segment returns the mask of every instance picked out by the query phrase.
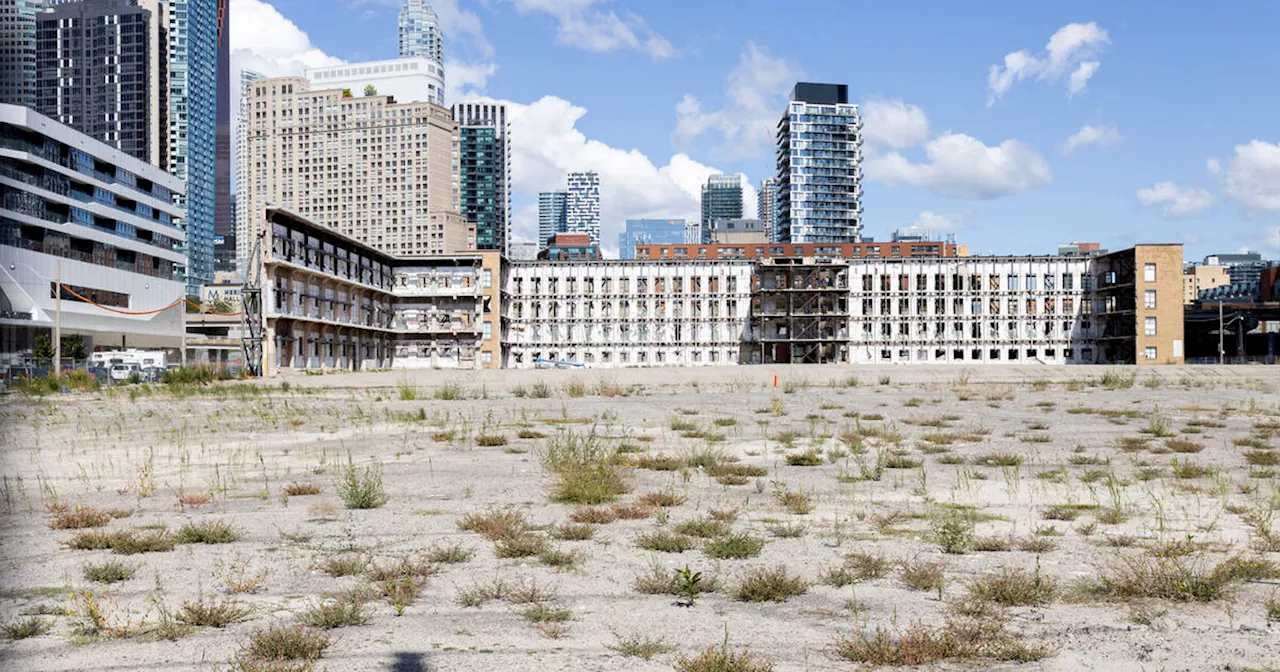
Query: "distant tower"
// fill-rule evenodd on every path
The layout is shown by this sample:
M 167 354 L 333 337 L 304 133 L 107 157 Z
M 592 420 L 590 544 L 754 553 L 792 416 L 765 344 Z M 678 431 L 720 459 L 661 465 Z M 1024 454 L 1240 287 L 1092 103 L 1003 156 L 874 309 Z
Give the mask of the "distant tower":
M 817 84 L 800 82 L 793 89 L 788 107 L 777 127 L 777 195 L 773 239 L 778 242 L 803 243 L 855 243 L 861 240 L 861 122 L 857 106 L 848 102 L 848 86 L 841 84 Z M 821 159 L 811 156 L 820 151 Z
M 701 202 L 701 243 L 706 244 L 711 242 L 711 228 L 716 219 L 739 219 L 743 217 L 743 197 L 740 175 L 717 174 L 710 177 L 702 189 Z
M 566 232 L 584 234 L 589 236 L 592 245 L 598 245 L 600 240 L 600 209 L 599 174 L 593 171 L 573 172 L 568 174 L 568 198 L 566 210 Z
M 453 119 L 459 123 L 459 176 L 461 213 L 476 226 L 476 247 L 481 250 L 492 249 L 509 256 L 510 230 L 510 201 L 511 153 L 507 107 L 502 103 L 466 102 L 454 104 L 451 109 Z
M 251 150 L 249 144 L 249 121 L 247 105 L 248 91 L 251 83 L 266 76 L 251 70 L 241 70 L 239 75 L 240 96 L 235 129 L 235 145 L 237 188 L 237 197 L 235 201 L 235 256 L 238 268 L 242 274 L 246 269 L 246 262 L 252 252 L 253 242 L 251 232 L 255 230 L 255 223 L 251 221 L 250 199 L 244 196 L 247 191 L 244 181 L 250 173 L 248 163 Z
M 761 182 L 757 196 L 757 217 L 762 221 L 766 240 L 773 241 L 774 219 L 776 191 L 776 178 L 767 178 Z
M 419 57 L 433 59 L 438 65 L 443 66 L 443 42 L 438 17 L 429 4 L 423 0 L 405 0 L 399 16 L 399 54 L 400 58 Z
M 545 247 L 548 241 L 557 234 L 565 231 L 568 197 L 568 193 L 564 191 L 540 192 L 539 197 L 539 228 L 537 245 L 538 249 Z
M 34 109 L 36 105 L 36 84 L 37 72 L 36 49 L 36 16 L 50 5 L 50 0 L 0 0 L 0 44 L 6 48 L 0 49 L 0 103 L 20 104 Z

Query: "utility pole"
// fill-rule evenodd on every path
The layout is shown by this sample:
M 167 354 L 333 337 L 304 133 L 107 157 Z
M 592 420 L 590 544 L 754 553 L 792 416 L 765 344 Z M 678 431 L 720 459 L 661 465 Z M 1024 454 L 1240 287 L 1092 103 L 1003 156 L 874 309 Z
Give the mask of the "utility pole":
M 1224 364 L 1224 338 L 1225 334 L 1223 318 L 1223 304 L 1221 300 L 1219 302 L 1219 362 L 1220 366 Z
M 51 376 L 56 378 L 59 374 L 61 355 L 61 296 L 62 292 L 61 277 L 61 264 L 59 258 L 56 263 L 55 298 L 55 322 L 53 339 L 54 353 L 53 365 L 51 371 Z

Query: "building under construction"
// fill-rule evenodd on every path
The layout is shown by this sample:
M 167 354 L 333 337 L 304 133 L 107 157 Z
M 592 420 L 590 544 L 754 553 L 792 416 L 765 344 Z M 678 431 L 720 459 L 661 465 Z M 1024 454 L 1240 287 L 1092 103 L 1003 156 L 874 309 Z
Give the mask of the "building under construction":
M 754 276 L 752 303 L 755 344 L 747 361 L 751 363 L 845 363 L 849 361 L 849 263 L 840 261 L 781 257 L 761 261 Z

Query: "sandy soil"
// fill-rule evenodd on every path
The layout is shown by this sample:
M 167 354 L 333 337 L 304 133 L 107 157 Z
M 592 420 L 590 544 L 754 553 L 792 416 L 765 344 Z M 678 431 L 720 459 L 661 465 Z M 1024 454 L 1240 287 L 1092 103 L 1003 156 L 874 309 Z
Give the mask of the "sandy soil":
M 1259 515 L 1280 507 L 1276 469 L 1247 464 L 1242 438 L 1280 449 L 1280 368 L 1161 368 L 1140 371 L 1085 368 L 939 368 L 759 367 L 694 370 L 417 372 L 298 376 L 250 383 L 258 389 L 176 395 L 162 388 L 39 397 L 9 394 L 1 401 L 0 492 L 0 622 L 43 610 L 54 627 L 45 635 L 0 643 L 0 669 L 224 670 L 250 635 L 276 622 L 291 623 L 318 599 L 369 582 L 358 577 L 331 578 L 317 563 L 350 548 L 386 563 L 456 541 L 475 552 L 468 562 L 437 566 L 419 599 L 400 613 L 383 599 L 372 602 L 368 624 L 338 629 L 318 665 L 334 670 L 661 670 L 722 641 L 772 659 L 778 670 L 848 670 L 860 665 L 837 656 L 836 639 L 856 631 L 939 626 L 977 578 L 1008 567 L 1039 569 L 1064 589 L 1048 604 L 1002 608 L 1006 631 L 1026 644 L 1048 647 L 1048 656 L 1030 664 L 989 660 L 934 663 L 931 669 L 1157 670 L 1260 669 L 1280 667 L 1280 623 L 1267 622 L 1267 601 L 1280 599 L 1280 581 L 1267 579 L 1232 585 L 1227 598 L 1206 602 L 1084 596 L 1075 587 L 1164 541 L 1204 543 L 1188 561 L 1210 566 L 1236 554 L 1280 563 L 1280 553 L 1258 550 Z M 651 518 L 601 524 L 591 540 L 552 542 L 583 557 L 578 568 L 560 572 L 533 559 L 499 559 L 491 542 L 456 525 L 465 514 L 496 508 L 520 510 L 539 527 L 563 522 L 576 506 L 548 502 L 555 479 L 537 460 L 546 439 L 519 439 L 516 432 L 583 433 L 595 432 L 649 454 L 680 456 L 711 448 L 768 472 L 742 485 L 721 485 L 703 471 L 628 470 L 629 501 L 655 490 L 683 495 L 686 502 Z M 190 521 L 225 520 L 241 531 L 238 541 L 126 556 L 66 548 L 75 531 L 49 529 L 55 503 L 134 511 L 102 529 L 178 528 Z M 699 550 L 656 554 L 636 547 L 637 535 L 704 515 L 711 509 L 741 509 L 732 528 L 768 541 L 756 558 L 714 561 Z M 548 588 L 573 615 L 562 637 L 548 637 L 505 601 L 464 608 L 458 590 L 496 579 Z M 946 563 L 944 592 L 907 589 L 895 567 L 884 576 L 840 587 L 823 584 L 823 573 L 854 552 Z M 214 597 L 253 606 L 247 620 L 165 641 L 152 632 L 163 609 Z M 1051 541 L 1053 549 L 942 553 L 934 529 L 950 504 L 973 506 L 977 537 Z M 654 562 L 669 570 L 686 566 L 717 576 L 725 587 L 682 609 L 671 596 L 641 594 L 632 585 Z M 730 590 L 751 568 L 780 566 L 812 582 L 807 592 L 780 603 L 735 600 Z M 349 455 L 358 466 L 381 463 L 389 502 L 373 510 L 344 509 L 334 483 Z M 76 635 L 78 595 L 93 592 L 115 622 L 133 621 L 138 632 L 124 639 Z M 678 649 L 646 661 L 607 648 L 632 633 L 661 638 Z M 137 567 L 132 579 L 108 586 L 85 580 L 82 566 L 112 558 Z M 807 514 L 788 513 L 774 495 L 780 489 L 807 493 L 816 507 Z M 878 481 L 857 478 L 892 454 L 923 466 L 884 469 Z M 1198 453 L 1172 453 L 1152 428 L 1204 446 Z M 861 428 L 888 427 L 851 455 L 843 439 Z M 814 448 L 824 457 L 819 466 L 789 466 L 785 457 Z M 1211 468 L 1208 476 L 1175 478 L 1173 460 Z M 1106 371 L 1137 378 L 1130 388 L 1110 389 L 1098 384 Z M 1048 506 L 1081 505 L 1074 520 L 1047 520 Z M 319 495 L 282 498 L 283 485 L 318 484 Z M 777 522 L 803 524 L 799 538 L 775 537 L 769 529 Z M 1094 519 L 1118 501 L 1128 519 L 1111 525 Z M 981 456 L 1016 454 L 1018 466 L 983 466 Z M 480 447 L 473 440 L 480 433 L 508 436 L 507 446 Z M 234 592 L 228 583 L 248 577 L 261 583 L 255 592 Z M 694 422 L 703 436 L 686 439 L 672 422 Z M 516 397 L 541 382 L 550 388 L 550 398 Z M 181 506 L 182 495 L 213 495 L 206 505 Z M 1148 444 L 1126 451 L 1120 440 L 1146 436 Z M 434 399 L 439 390 L 461 391 L 464 400 Z

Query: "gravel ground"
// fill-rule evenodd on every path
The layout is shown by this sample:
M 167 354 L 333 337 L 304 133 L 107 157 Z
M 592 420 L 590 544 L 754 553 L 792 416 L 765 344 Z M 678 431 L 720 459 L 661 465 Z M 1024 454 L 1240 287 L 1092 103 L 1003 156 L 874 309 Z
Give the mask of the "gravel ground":
M 1274 668 L 1280 663 L 1280 623 L 1268 621 L 1267 602 L 1280 600 L 1278 577 L 1232 583 L 1216 600 L 1122 599 L 1088 589 L 1131 557 L 1143 559 L 1172 542 L 1189 542 L 1183 565 L 1208 569 L 1232 556 L 1280 563 L 1279 481 L 1275 477 L 1280 450 L 1280 368 L 812 367 L 601 371 L 382 372 L 305 376 L 177 390 L 155 387 L 36 397 L 10 393 L 1 400 L 0 491 L 0 621 L 11 624 L 35 612 L 53 627 L 44 635 L 0 643 L 3 669 L 226 670 L 251 635 L 276 623 L 293 624 L 319 599 L 373 583 L 369 578 L 329 576 L 321 561 L 352 553 L 384 566 L 456 543 L 473 552 L 467 563 L 435 565 L 416 601 L 398 607 L 374 597 L 366 624 L 336 629 L 316 667 L 341 670 L 670 670 L 683 658 L 722 643 L 770 659 L 778 671 L 859 669 L 839 653 L 839 638 L 883 629 L 895 638 L 917 626 L 939 630 L 978 578 L 1012 567 L 1054 582 L 1058 593 L 1036 605 L 995 608 L 985 621 L 1001 626 L 1007 639 L 1041 651 L 1037 661 L 941 661 L 928 669 L 1175 670 Z M 547 445 L 591 434 L 632 464 L 645 456 L 717 455 L 721 464 L 752 465 L 765 475 L 726 486 L 700 465 L 666 471 L 626 467 L 624 505 L 656 491 L 684 501 L 643 518 L 597 525 L 591 540 L 549 542 L 581 562 L 561 571 L 534 558 L 498 558 L 492 542 L 457 525 L 468 514 L 498 509 L 522 513 L 540 538 L 579 507 L 548 500 L 558 478 L 538 458 Z M 77 530 L 50 529 L 60 506 L 130 511 L 101 530 L 176 531 L 185 524 L 224 520 L 239 532 L 231 544 L 178 544 L 172 551 L 126 555 L 67 547 Z M 636 537 L 710 514 L 737 510 L 732 529 L 766 542 L 756 558 L 715 560 L 698 547 L 675 554 L 642 550 Z M 558 627 L 536 627 L 508 600 L 462 607 L 459 592 L 497 581 L 544 590 L 572 616 Z M 230 600 L 252 607 L 243 621 L 163 639 L 162 616 L 200 600 Z M 683 609 L 672 595 L 644 595 L 633 582 L 657 566 L 663 574 L 686 566 L 717 578 L 722 587 Z M 740 602 L 732 591 L 752 569 L 780 567 L 810 583 L 806 593 L 778 602 Z M 380 464 L 388 502 L 370 510 L 345 509 L 336 483 L 349 459 L 359 469 Z M 822 580 L 851 553 L 882 555 L 890 564 L 884 575 L 836 588 Z M 946 581 L 942 591 L 908 589 L 899 565 L 943 562 Z M 939 529 L 1011 544 L 1013 550 L 943 553 Z M 642 661 L 610 648 L 632 634 L 660 638 L 675 649 Z M 136 569 L 130 579 L 109 586 L 85 580 L 84 565 L 118 559 Z M 84 596 L 90 593 L 121 638 L 84 633 Z M 791 513 L 778 500 L 782 491 L 807 495 L 813 509 Z M 313 483 L 317 495 L 284 496 L 284 486 Z M 480 446 L 479 435 L 506 437 L 507 445 Z M 800 537 L 775 536 L 781 525 L 804 529 Z

